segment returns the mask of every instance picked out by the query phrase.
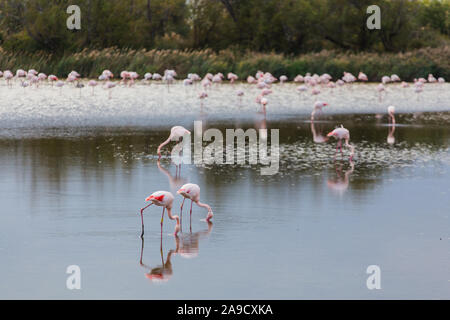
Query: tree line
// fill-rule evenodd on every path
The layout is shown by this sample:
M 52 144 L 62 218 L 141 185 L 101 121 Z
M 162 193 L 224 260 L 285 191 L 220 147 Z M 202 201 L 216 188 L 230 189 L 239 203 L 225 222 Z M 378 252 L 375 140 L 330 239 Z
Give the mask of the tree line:
M 99 49 L 111 47 L 137 49 L 183 49 L 196 50 L 211 49 L 217 52 L 226 49 L 241 51 L 270 52 L 296 55 L 325 49 L 334 50 L 384 52 L 400 52 L 426 47 L 437 47 L 449 44 L 450 26 L 450 0 L 237 0 L 79 0 L 75 2 L 63 0 L 0 0 L 0 45 L 4 50 L 29 52 L 44 51 L 60 54 L 79 51 L 84 48 Z M 67 6 L 77 4 L 81 10 L 81 30 L 67 30 Z M 369 30 L 365 24 L 369 16 L 366 12 L 367 7 L 374 4 L 381 8 L 381 30 Z

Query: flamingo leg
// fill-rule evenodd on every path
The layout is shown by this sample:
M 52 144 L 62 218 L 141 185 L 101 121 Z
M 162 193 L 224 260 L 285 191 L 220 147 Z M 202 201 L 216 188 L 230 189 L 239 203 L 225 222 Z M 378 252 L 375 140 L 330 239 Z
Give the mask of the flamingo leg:
M 144 234 L 144 227 L 143 212 L 145 209 L 152 205 L 152 203 L 146 206 L 147 207 L 142 208 L 140 212 L 141 214 L 141 228 L 142 226 L 141 238 L 143 238 Z
M 339 142 L 337 142 L 335 154 L 334 156 L 334 160 L 336 160 L 336 158 L 339 146 Z
M 184 197 L 181 205 L 180 214 L 180 229 L 182 232 L 182 213 L 185 199 Z
M 192 208 L 193 202 L 191 199 L 190 217 L 190 231 L 192 234 Z
M 163 226 L 163 220 L 165 211 L 165 207 L 163 207 L 163 209 L 161 219 L 161 234 L 162 236 Z

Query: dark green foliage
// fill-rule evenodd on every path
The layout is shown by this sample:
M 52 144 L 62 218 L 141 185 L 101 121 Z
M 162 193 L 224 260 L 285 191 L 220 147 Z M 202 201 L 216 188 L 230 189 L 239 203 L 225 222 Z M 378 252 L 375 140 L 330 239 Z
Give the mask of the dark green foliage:
M 298 54 L 333 49 L 354 51 L 391 52 L 406 51 L 423 47 L 436 47 L 448 44 L 450 25 L 450 0 L 245 0 L 79 0 L 75 2 L 67 0 L 0 0 L 0 43 L 4 49 L 20 51 L 46 51 L 61 55 L 67 52 L 77 52 L 86 47 L 96 49 L 113 47 L 139 49 L 185 49 L 200 50 L 208 48 L 218 51 L 232 48 L 239 51 L 274 52 L 288 54 Z M 67 6 L 75 4 L 81 8 L 81 30 L 71 31 L 66 28 Z M 367 30 L 367 7 L 374 4 L 380 5 L 382 26 L 381 30 Z M 281 65 L 271 67 L 280 69 Z

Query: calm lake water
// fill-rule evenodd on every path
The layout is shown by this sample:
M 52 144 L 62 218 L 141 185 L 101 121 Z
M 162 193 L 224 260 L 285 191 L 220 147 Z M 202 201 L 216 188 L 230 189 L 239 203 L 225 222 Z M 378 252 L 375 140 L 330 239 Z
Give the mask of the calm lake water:
M 358 103 L 326 110 L 323 118 L 312 126 L 308 119 L 312 97 L 297 112 L 289 103 L 275 102 L 275 95 L 270 97 L 267 118 L 258 113 L 252 97 L 242 102 L 242 116 L 238 113 L 238 100 L 231 102 L 230 115 L 226 115 L 227 103 L 214 100 L 214 95 L 204 102 L 202 111 L 194 99 L 187 104 L 164 101 L 170 116 L 160 118 L 144 108 L 146 99 L 129 104 L 129 92 L 121 88 L 113 93 L 110 101 L 101 89 L 91 98 L 89 90 L 77 101 L 78 89 L 67 89 L 60 94 L 47 87 L 41 92 L 27 90 L 25 98 L 21 89 L 8 90 L 2 86 L 1 94 L 19 96 L 15 103 L 0 105 L 0 191 L 2 202 L 0 218 L 0 298 L 127 299 L 382 299 L 404 298 L 450 299 L 450 116 L 449 111 L 448 92 L 429 96 L 431 108 L 423 96 L 419 100 L 414 96 L 400 102 L 403 93 L 385 97 L 400 103 L 395 130 L 388 126 L 385 113 L 387 101 L 380 103 L 373 92 L 366 110 L 356 113 Z M 192 130 L 195 119 L 203 120 L 204 128 L 266 128 L 280 130 L 280 165 L 278 174 L 267 176 L 260 175 L 261 165 L 183 165 L 180 176 L 176 178 L 168 147 L 161 162 L 157 162 L 156 147 L 167 138 L 171 126 L 181 124 Z M 140 210 L 149 194 L 158 190 L 175 191 L 187 181 L 201 186 L 201 199 L 214 209 L 212 224 L 204 222 L 206 211 L 194 205 L 191 224 L 186 203 L 183 216 L 183 231 L 177 239 L 172 234 L 175 223 L 166 217 L 162 237 L 160 231 L 161 209 L 153 206 L 145 211 L 145 242 L 140 239 Z M 356 152 L 353 166 L 346 159 L 334 162 L 335 140 L 316 144 L 312 133 L 325 135 L 340 123 L 349 129 Z M 68 265 L 78 265 L 81 270 L 81 290 L 67 290 Z M 369 290 L 366 284 L 370 264 L 381 268 L 381 290 Z M 179 214 L 182 198 L 176 195 L 173 213 Z M 326 92 L 326 100 L 339 99 Z M 186 93 L 181 85 L 178 100 Z

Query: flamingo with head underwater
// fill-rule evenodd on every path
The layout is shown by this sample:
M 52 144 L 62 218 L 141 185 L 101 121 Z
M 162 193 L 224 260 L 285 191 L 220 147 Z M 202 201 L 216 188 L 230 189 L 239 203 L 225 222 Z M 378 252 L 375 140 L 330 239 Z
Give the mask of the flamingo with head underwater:
M 180 215 L 182 218 L 182 213 L 184 202 L 187 199 L 191 200 L 190 217 L 191 219 L 192 213 L 192 205 L 194 201 L 199 207 L 207 208 L 208 212 L 206 219 L 207 222 L 211 222 L 210 221 L 213 216 L 213 213 L 211 208 L 208 204 L 202 203 L 200 201 L 200 188 L 197 184 L 189 183 L 184 185 L 176 192 L 179 194 L 184 197 L 181 207 Z
M 151 201 L 151 203 L 145 207 L 141 209 L 140 214 L 141 212 L 141 218 L 142 228 L 141 239 L 144 235 L 144 230 L 143 211 L 149 207 L 153 204 L 163 207 L 161 219 L 161 234 L 163 229 L 163 221 L 165 210 L 166 208 L 168 213 L 168 217 L 172 220 L 176 220 L 176 224 L 174 232 L 174 236 L 176 236 L 180 230 L 180 220 L 178 216 L 172 216 L 172 208 L 174 197 L 171 192 L 165 191 L 156 191 L 144 200 L 147 201 Z
M 332 136 L 336 138 L 338 140 L 336 148 L 335 158 L 336 160 L 336 156 L 338 149 L 339 149 L 342 155 L 342 140 L 344 140 L 346 146 L 351 149 L 349 150 L 351 151 L 349 161 L 352 161 L 354 154 L 354 148 L 350 143 L 349 145 L 350 135 L 349 130 L 345 128 L 344 128 L 342 124 L 341 126 L 335 129 L 329 133 L 328 132 L 327 137 L 331 137 Z
M 185 135 L 189 135 L 190 133 L 190 131 L 181 126 L 175 126 L 171 128 L 171 131 L 169 136 L 168 139 L 159 145 L 157 151 L 159 158 L 161 158 L 161 151 L 162 147 L 169 143 L 171 141 L 178 141 Z

